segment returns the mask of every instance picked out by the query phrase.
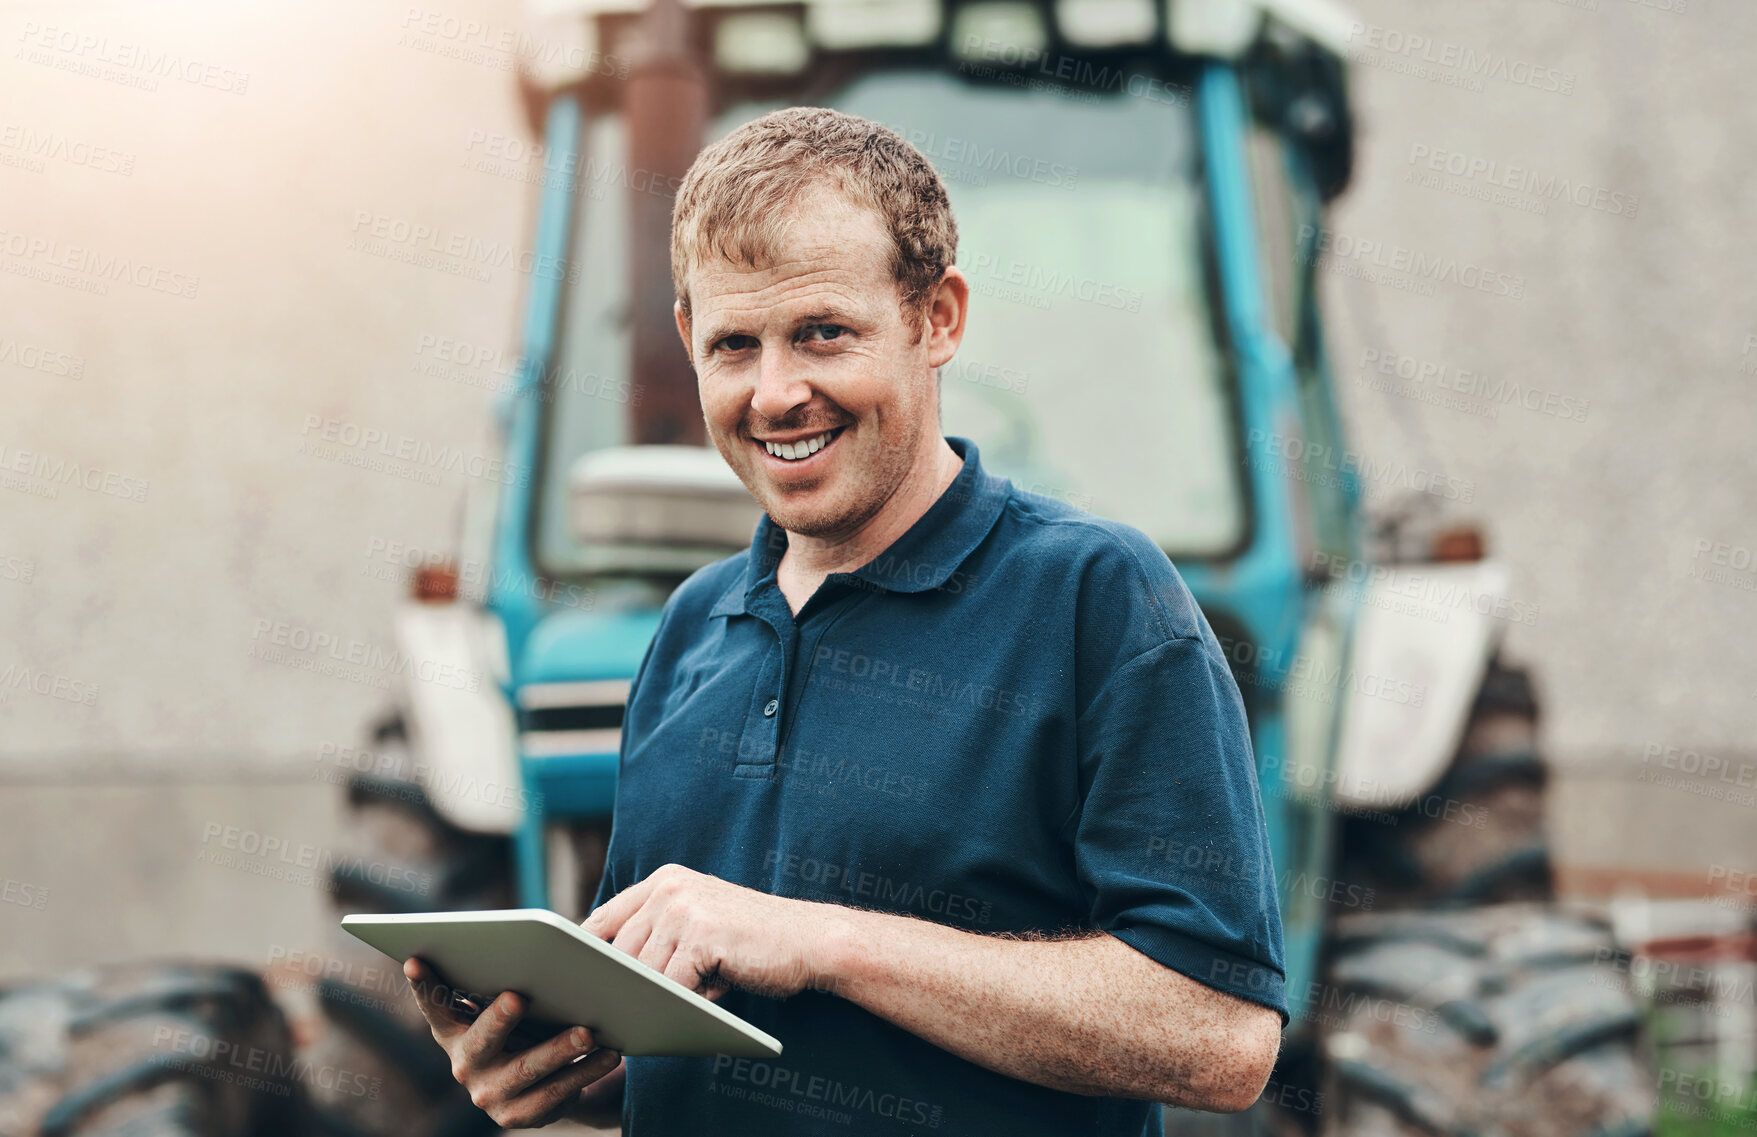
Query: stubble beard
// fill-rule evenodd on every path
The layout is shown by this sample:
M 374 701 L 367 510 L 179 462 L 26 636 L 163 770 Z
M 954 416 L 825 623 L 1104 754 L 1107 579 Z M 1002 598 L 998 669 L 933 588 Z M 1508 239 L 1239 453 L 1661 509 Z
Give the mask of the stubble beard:
M 857 470 L 843 476 L 844 480 L 852 483 L 853 498 L 844 505 L 833 500 L 820 509 L 790 507 L 777 493 L 769 503 L 757 498 L 773 522 L 788 532 L 814 538 L 830 538 L 854 532 L 871 520 L 891 498 L 907 472 L 907 465 L 898 463 L 899 456 L 880 450 L 875 478 L 861 478 Z

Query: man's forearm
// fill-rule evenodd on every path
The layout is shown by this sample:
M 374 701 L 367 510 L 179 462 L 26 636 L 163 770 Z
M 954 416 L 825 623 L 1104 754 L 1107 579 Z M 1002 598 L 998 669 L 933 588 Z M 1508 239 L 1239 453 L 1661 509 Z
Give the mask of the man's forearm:
M 1070 1092 L 1154 1100 L 1219 1111 L 1241 1110 L 1255 1100 L 1272 1071 L 1281 1035 L 1277 1012 L 1208 987 L 1171 970 L 1106 933 L 1048 941 L 979 935 L 913 918 L 779 896 L 727 882 L 680 865 L 661 866 L 593 911 L 583 927 L 689 987 L 731 983 L 758 994 L 787 998 L 807 988 L 826 989 L 942 1048 L 1001 1074 Z
M 1260 1094 L 1279 1048 L 1280 1021 L 1276 1012 L 1213 990 L 1163 966 L 1107 933 L 1055 940 L 1025 940 L 970 933 L 914 918 L 815 904 L 814 943 L 827 980 L 837 994 L 969 1061 L 1010 1076 L 1068 1092 L 1164 1101 L 1200 1109 L 1229 1111 L 1244 1108 Z

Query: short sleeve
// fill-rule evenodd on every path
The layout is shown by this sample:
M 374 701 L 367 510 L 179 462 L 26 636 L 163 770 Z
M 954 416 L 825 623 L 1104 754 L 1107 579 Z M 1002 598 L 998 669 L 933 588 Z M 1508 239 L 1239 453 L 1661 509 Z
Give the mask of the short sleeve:
M 1273 1008 L 1287 1021 L 1282 936 L 1275 878 L 1242 698 L 1211 636 L 1171 638 L 1118 666 L 1105 678 L 1079 718 L 1080 812 L 1075 831 L 1076 867 L 1089 908 L 1089 925 L 1108 932 L 1160 963 L 1215 989 Z

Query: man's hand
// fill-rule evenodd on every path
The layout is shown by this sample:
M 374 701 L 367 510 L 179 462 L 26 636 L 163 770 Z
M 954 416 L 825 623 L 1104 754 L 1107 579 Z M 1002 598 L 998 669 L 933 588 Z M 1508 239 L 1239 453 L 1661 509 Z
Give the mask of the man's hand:
M 770 997 L 787 997 L 808 988 L 828 991 L 835 986 L 819 966 L 818 931 L 841 910 L 836 906 L 783 898 L 738 886 L 675 864 L 667 864 L 605 903 L 584 921 L 582 927 L 690 989 L 716 999 L 732 986 Z
M 418 959 L 405 960 L 404 970 L 435 1039 L 450 1057 L 453 1076 L 468 1090 L 471 1100 L 503 1128 L 542 1127 L 562 1118 L 578 1103 L 582 1089 L 617 1069 L 622 1059 L 616 1051 L 598 1047 L 589 1030 L 578 1026 L 523 1050 L 508 1040 L 527 1007 L 518 994 L 504 991 L 473 1020 L 451 1006 L 452 991 L 439 983 L 436 974 Z

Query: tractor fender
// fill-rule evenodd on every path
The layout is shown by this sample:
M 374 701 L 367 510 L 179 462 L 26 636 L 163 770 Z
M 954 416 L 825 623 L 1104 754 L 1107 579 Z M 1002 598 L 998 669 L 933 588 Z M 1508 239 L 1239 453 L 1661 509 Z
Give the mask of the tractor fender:
M 1334 781 L 1335 796 L 1346 805 L 1376 809 L 1402 809 L 1433 788 L 1445 774 L 1459 748 L 1479 687 L 1513 612 L 1506 599 L 1511 572 L 1503 562 L 1485 560 L 1471 563 L 1373 566 L 1357 584 L 1358 612 L 1344 681 Z
M 504 692 L 507 673 L 504 627 L 493 614 L 468 604 L 408 602 L 399 605 L 394 617 L 396 645 L 409 665 L 403 669 L 401 699 L 413 768 L 405 776 L 423 789 L 439 814 L 450 823 L 469 832 L 507 834 L 514 831 L 522 818 L 524 797 L 522 776 L 514 746 L 516 731 L 513 711 Z

